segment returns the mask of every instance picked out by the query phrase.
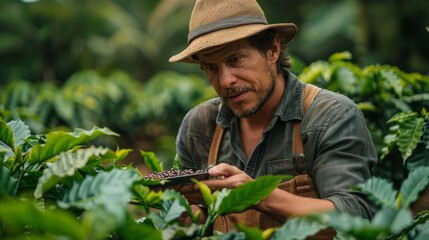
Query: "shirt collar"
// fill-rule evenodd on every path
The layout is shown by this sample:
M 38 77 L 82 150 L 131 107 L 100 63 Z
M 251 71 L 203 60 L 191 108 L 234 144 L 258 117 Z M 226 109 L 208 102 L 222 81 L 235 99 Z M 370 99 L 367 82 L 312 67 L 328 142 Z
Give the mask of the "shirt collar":
M 285 69 L 284 71 L 285 73 L 284 75 L 286 80 L 285 89 L 280 106 L 278 108 L 274 116 L 278 116 L 282 121 L 299 120 L 303 120 L 303 105 L 302 107 L 303 99 L 303 95 L 305 84 L 299 81 L 295 75 Z

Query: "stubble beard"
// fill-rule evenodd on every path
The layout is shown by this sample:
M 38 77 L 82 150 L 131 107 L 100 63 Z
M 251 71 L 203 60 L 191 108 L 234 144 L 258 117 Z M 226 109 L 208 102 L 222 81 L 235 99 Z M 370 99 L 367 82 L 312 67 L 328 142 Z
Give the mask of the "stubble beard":
M 242 118 L 247 118 L 252 116 L 258 112 L 266 103 L 272 96 L 274 92 L 276 85 L 276 79 L 271 69 L 269 69 L 270 79 L 271 79 L 270 86 L 262 91 L 262 98 L 260 98 L 253 108 L 241 110 L 242 106 L 246 104 L 246 101 L 240 101 L 234 104 L 234 108 L 231 108 L 228 103 L 226 97 L 230 94 L 234 93 L 238 93 L 248 91 L 252 91 L 253 87 L 250 86 L 246 87 L 230 88 L 223 91 L 222 90 L 221 97 L 224 105 L 228 107 L 237 117 Z

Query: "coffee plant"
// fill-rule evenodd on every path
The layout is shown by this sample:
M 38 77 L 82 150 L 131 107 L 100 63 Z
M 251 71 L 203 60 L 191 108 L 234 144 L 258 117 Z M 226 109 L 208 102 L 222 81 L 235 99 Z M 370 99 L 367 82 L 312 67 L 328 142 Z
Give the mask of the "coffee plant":
M 150 129 L 157 134 L 148 134 L 160 142 L 159 133 L 166 133 L 165 129 L 175 129 L 186 110 L 213 93 L 199 79 L 167 72 L 159 74 L 148 84 L 138 84 L 119 71 L 103 77 L 92 71 L 77 73 L 60 88 L 48 83 L 36 85 L 23 81 L 13 82 L 0 90 L 0 157 L 2 164 L 0 171 L 0 233 L 2 239 L 246 239 L 304 239 L 327 227 L 337 230 L 336 239 L 429 239 L 428 188 L 429 176 L 429 130 L 427 106 L 429 106 L 429 77 L 415 73 L 405 73 L 395 67 L 384 65 L 374 65 L 362 68 L 352 64 L 348 53 L 336 53 L 327 61 L 314 62 L 299 75 L 300 79 L 344 94 L 353 99 L 364 113 L 381 160 L 374 172 L 374 178 L 352 189 L 366 195 L 380 208 L 371 221 L 337 212 L 321 213 L 289 219 L 282 227 L 263 230 L 238 224 L 237 229 L 224 234 L 210 231 L 210 226 L 219 216 L 251 207 L 270 193 L 287 176 L 266 176 L 232 190 L 225 189 L 213 192 L 202 182 L 194 180 L 201 190 L 201 197 L 207 210 L 207 218 L 200 222 L 201 211 L 193 212 L 187 200 L 173 188 L 168 189 L 168 175 L 190 174 L 181 168 L 177 158 L 171 165 L 153 153 L 140 150 L 137 161 L 143 160 L 145 166 L 153 172 L 155 179 L 148 178 L 134 165 L 137 160 L 127 161 L 135 149 L 114 147 L 118 141 L 137 141 L 128 133 L 140 133 L 140 129 Z M 162 122 L 177 115 L 177 119 L 170 126 L 163 126 Z M 188 216 L 191 224 L 183 224 L 183 216 Z M 169 146 L 174 149 L 174 141 L 167 141 Z
M 286 176 L 262 176 L 233 190 L 225 189 L 213 192 L 202 182 L 193 180 L 199 185 L 208 215 L 204 223 L 199 223 L 200 212 L 193 213 L 186 199 L 178 192 L 172 189 L 154 190 L 148 187 L 152 184 L 160 185 L 162 181 L 148 179 L 130 165 L 121 165 L 121 161 L 128 156 L 130 149 L 118 149 L 114 150 L 100 146 L 86 145 L 99 137 L 119 137 L 116 133 L 106 128 L 94 127 L 90 130 L 76 129 L 72 132 L 56 131 L 46 134 L 33 135 L 26 124 L 19 120 L 7 122 L 0 118 L 0 158 L 3 162 L 0 172 L 0 232 L 3 239 L 29 238 L 34 239 L 135 239 L 139 238 L 150 239 L 269 239 L 303 239 L 325 228 L 331 227 L 337 230 L 337 239 L 423 239 L 428 233 L 429 213 L 425 209 L 413 215 L 409 206 L 419 198 L 419 193 L 427 187 L 429 180 L 429 167 L 420 166 L 413 169 L 397 191 L 388 180 L 376 177 L 354 188 L 365 194 L 381 207 L 372 221 L 336 212 L 316 214 L 289 219 L 281 228 L 264 230 L 238 225 L 237 230 L 226 233 L 211 233 L 208 229 L 219 216 L 234 212 L 239 212 L 257 203 L 271 192 Z M 162 164 L 153 153 L 141 151 L 142 156 L 148 165 L 162 172 L 190 173 L 182 170 L 174 170 L 163 171 Z M 189 225 L 183 225 L 181 218 L 183 214 L 188 215 L 193 222 Z

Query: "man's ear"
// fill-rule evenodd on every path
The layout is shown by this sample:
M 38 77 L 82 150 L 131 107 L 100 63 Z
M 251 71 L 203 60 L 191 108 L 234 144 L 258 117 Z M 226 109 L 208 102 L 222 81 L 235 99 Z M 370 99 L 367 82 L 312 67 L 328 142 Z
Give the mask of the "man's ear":
M 277 35 L 274 40 L 272 46 L 267 52 L 267 57 L 270 62 L 275 64 L 277 61 L 280 55 L 281 49 L 281 42 L 279 36 Z

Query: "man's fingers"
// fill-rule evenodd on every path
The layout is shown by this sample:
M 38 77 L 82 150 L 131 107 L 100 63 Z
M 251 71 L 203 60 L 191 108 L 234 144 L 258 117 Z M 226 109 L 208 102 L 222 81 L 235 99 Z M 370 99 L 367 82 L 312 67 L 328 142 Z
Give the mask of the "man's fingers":
M 242 173 L 242 171 L 236 167 L 223 163 L 221 163 L 209 169 L 209 174 L 212 176 L 218 177 L 220 176 L 227 177 L 241 173 Z

